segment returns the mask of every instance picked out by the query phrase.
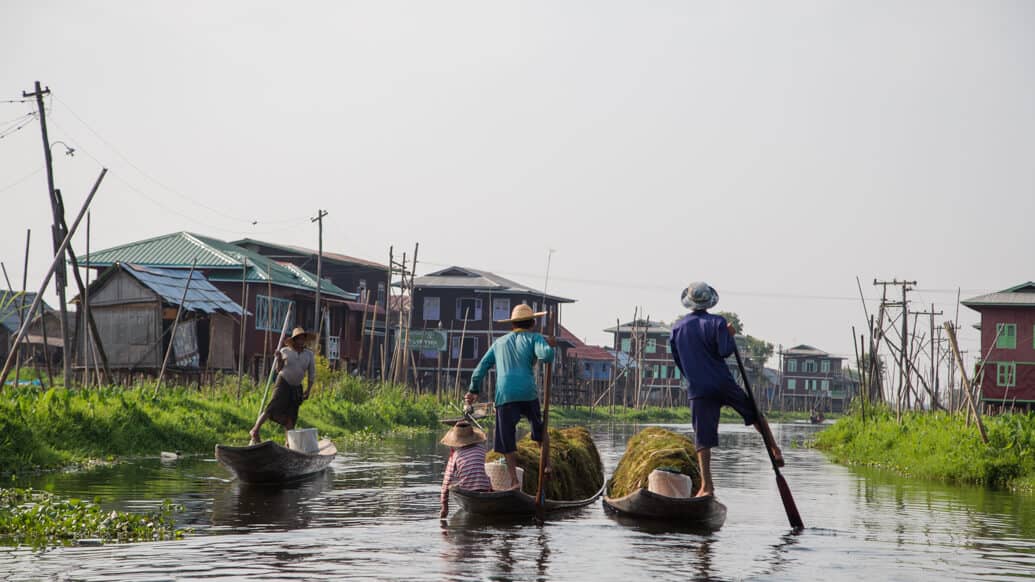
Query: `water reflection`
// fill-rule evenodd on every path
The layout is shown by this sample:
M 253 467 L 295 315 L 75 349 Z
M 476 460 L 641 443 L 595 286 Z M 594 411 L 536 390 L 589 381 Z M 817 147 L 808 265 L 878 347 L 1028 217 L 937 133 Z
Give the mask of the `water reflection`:
M 313 501 L 325 491 L 334 488 L 334 473 L 329 469 L 302 480 L 283 485 L 253 484 L 235 481 L 214 497 L 212 504 L 211 522 L 213 526 L 245 531 L 253 527 L 263 527 L 289 530 L 307 527 L 313 520 Z
M 455 512 L 447 521 L 438 521 L 439 487 L 446 457 L 434 434 L 343 446 L 329 473 L 282 488 L 257 488 L 228 480 L 229 474 L 208 457 L 192 457 L 165 464 L 154 458 L 83 472 L 25 477 L 19 483 L 87 499 L 100 495 L 106 506 L 137 510 L 153 508 L 165 497 L 188 506 L 180 520 L 197 528 L 198 534 L 181 542 L 58 549 L 42 553 L 10 548 L 0 549 L 0 571 L 9 579 L 154 579 L 185 578 L 264 579 L 341 577 L 376 580 L 626 580 L 647 578 L 716 580 L 909 579 L 1005 579 L 1030 576 L 1035 570 L 1035 497 L 897 478 L 881 472 L 834 466 L 815 451 L 789 445 L 814 433 L 815 426 L 774 426 L 788 461 L 784 473 L 808 527 L 797 535 L 790 532 L 768 460 L 757 434 L 749 427 L 723 425 L 714 461 L 719 498 L 730 509 L 723 529 L 709 532 L 612 517 L 597 503 L 571 513 L 552 516 L 542 529 L 531 518 L 501 521 Z M 613 471 L 628 438 L 641 427 L 603 424 L 592 429 L 608 472 Z

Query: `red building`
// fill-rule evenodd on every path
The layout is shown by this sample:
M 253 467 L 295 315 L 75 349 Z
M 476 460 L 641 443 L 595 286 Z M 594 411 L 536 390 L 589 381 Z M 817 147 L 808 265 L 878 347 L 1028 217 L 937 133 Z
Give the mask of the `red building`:
M 413 338 L 419 336 L 426 346 L 414 356 L 418 372 L 423 376 L 422 384 L 429 385 L 433 376 L 440 383 L 443 376 L 450 378 L 458 373 L 464 382 L 495 339 L 511 331 L 511 325 L 496 322 L 509 318 L 513 307 L 523 303 L 532 307 L 534 311 L 553 310 L 556 336 L 560 336 L 561 306 L 575 300 L 545 293 L 487 271 L 453 266 L 414 279 L 410 345 L 415 345 Z M 555 369 L 564 364 L 561 357 L 555 360 Z
M 669 340 L 671 333 L 670 326 L 661 322 L 637 320 L 603 330 L 614 335 L 613 349 L 628 357 L 628 366 L 633 369 L 639 369 L 638 380 L 634 379 L 635 386 L 626 403 L 630 405 L 646 402 L 653 404 L 677 403 L 685 399 L 685 392 L 682 388 L 682 379 L 679 370 L 672 358 Z
M 1035 282 L 1030 281 L 1002 291 L 972 298 L 961 302 L 966 306 L 979 312 L 981 316 L 981 353 L 986 359 L 978 365 L 981 372 L 975 382 L 980 384 L 983 401 L 990 404 L 1035 408 Z
M 797 410 L 801 411 L 814 410 L 837 412 L 843 412 L 855 392 L 856 384 L 843 368 L 842 364 L 845 358 L 832 355 L 824 351 L 808 345 L 799 345 L 783 352 L 783 376 L 779 407 L 784 410 Z

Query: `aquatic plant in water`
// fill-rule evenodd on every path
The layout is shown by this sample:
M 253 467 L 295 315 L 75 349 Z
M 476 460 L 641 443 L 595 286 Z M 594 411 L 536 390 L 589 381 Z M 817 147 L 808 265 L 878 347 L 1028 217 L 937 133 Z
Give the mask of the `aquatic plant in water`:
M 550 428 L 550 450 L 551 476 L 547 483 L 546 497 L 551 499 L 562 500 L 578 500 L 590 497 L 598 491 L 603 484 L 603 467 L 597 450 L 588 430 L 583 427 L 573 427 L 559 430 Z M 522 489 L 527 493 L 534 495 L 538 487 L 539 445 L 531 440 L 529 434 L 517 442 L 517 463 L 524 471 Z M 502 459 L 502 455 L 491 450 L 486 456 L 486 462 L 495 462 Z
M 184 509 L 166 500 L 159 510 L 142 514 L 104 510 L 98 503 L 75 499 L 64 499 L 47 492 L 30 489 L 0 489 L 0 542 L 38 547 L 72 543 L 78 540 L 94 539 L 106 542 L 128 542 L 178 539 L 184 537 L 184 530 L 176 529 L 173 514 Z
M 696 489 L 700 487 L 700 477 L 697 463 L 695 459 L 696 451 L 695 446 L 687 437 L 659 427 L 648 427 L 629 439 L 625 452 L 616 469 L 610 484 L 609 497 L 622 497 L 631 493 L 637 489 L 647 487 L 649 474 L 654 470 L 661 468 L 669 469 L 690 476 Z

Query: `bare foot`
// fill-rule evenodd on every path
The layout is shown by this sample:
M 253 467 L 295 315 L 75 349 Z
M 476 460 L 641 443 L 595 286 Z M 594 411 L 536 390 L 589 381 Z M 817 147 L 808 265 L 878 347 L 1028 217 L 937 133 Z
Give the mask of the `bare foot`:
M 714 494 L 714 490 L 710 490 L 700 489 L 694 497 L 702 497 L 713 496 Z

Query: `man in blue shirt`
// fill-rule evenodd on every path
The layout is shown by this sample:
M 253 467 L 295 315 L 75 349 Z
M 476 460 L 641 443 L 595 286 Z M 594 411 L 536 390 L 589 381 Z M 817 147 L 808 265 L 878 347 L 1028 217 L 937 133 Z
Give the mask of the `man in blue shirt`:
M 692 403 L 692 418 L 702 486 L 695 496 L 714 495 L 714 487 L 710 464 L 712 448 L 718 446 L 718 427 L 721 407 L 725 405 L 734 408 L 742 417 L 746 425 L 753 425 L 762 434 L 768 434 L 772 443 L 770 428 L 764 417 L 757 413 L 744 391 L 738 386 L 725 361 L 736 349 L 734 328 L 721 316 L 708 313 L 707 310 L 717 304 L 719 298 L 715 289 L 701 281 L 690 284 L 683 292 L 682 304 L 692 311 L 673 327 L 670 342 L 673 359 L 688 383 L 688 396 Z M 778 465 L 783 466 L 782 452 L 774 444 L 773 455 Z
M 516 426 L 522 415 L 530 422 L 532 439 L 541 444 L 543 423 L 533 369 L 535 361 L 552 362 L 554 357 L 554 342 L 533 331 L 536 317 L 544 316 L 546 312 L 535 313 L 528 305 L 516 305 L 510 318 L 499 323 L 512 323 L 512 331 L 496 340 L 480 361 L 472 375 L 465 401 L 472 405 L 477 399 L 481 383 L 490 368 L 495 365 L 497 369 L 495 401 L 496 417 L 494 440 L 494 450 L 504 455 L 511 483 L 518 489 L 516 451 Z

